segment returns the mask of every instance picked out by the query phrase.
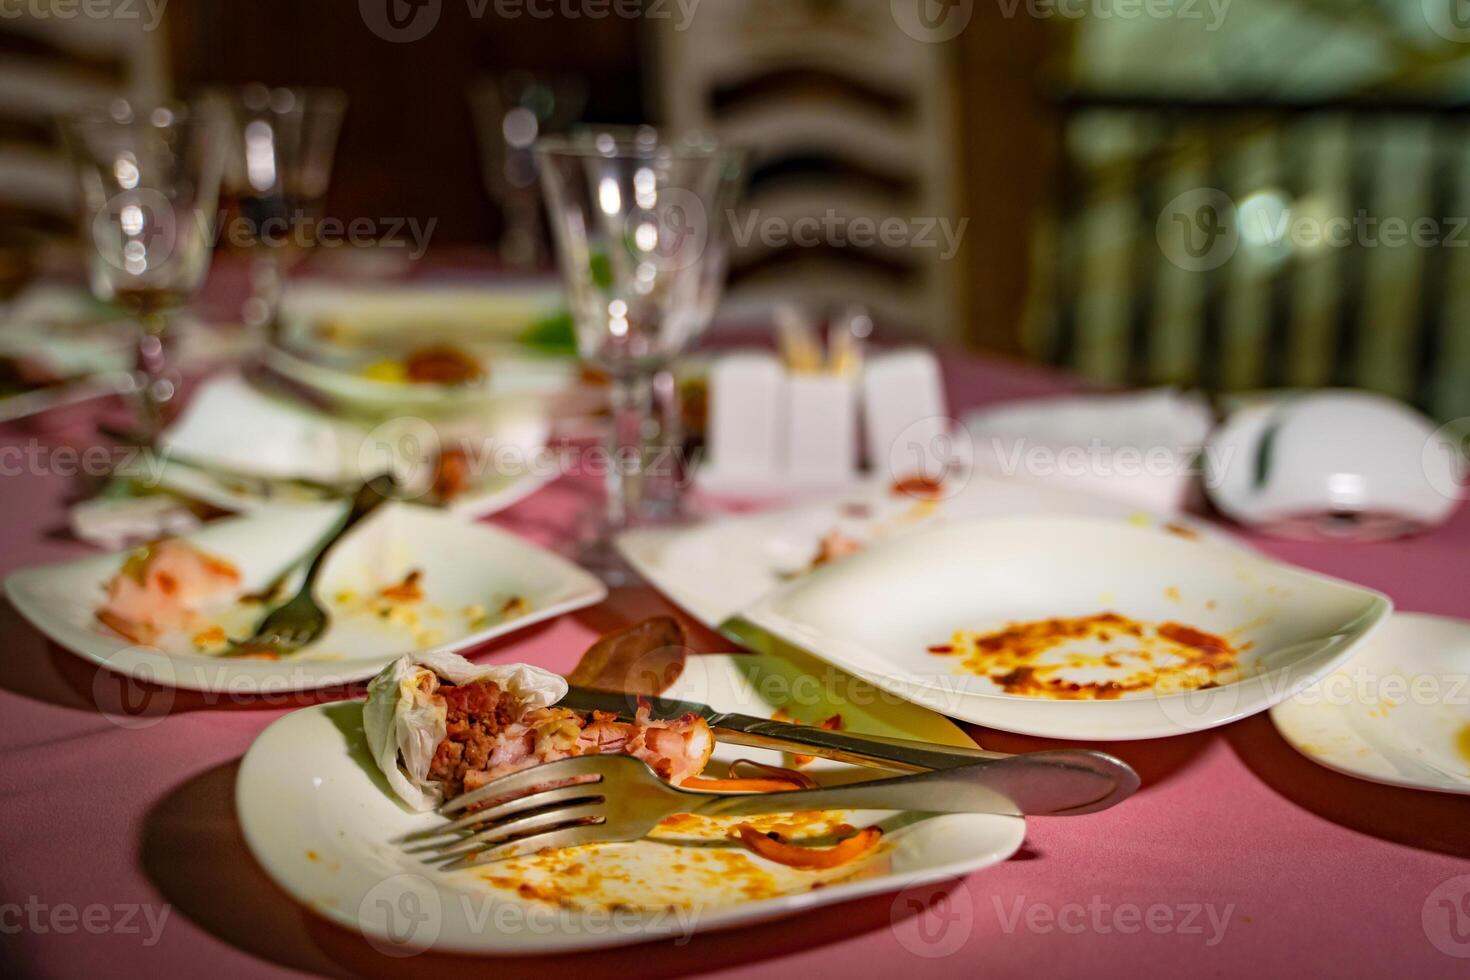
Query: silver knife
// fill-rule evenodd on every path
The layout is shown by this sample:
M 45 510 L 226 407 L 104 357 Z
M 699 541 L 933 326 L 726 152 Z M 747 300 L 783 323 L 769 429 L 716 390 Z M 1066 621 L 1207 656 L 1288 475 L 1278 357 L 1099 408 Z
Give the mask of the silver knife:
M 853 764 L 905 772 L 951 769 L 986 760 L 997 761 L 1019 757 L 975 748 L 950 747 L 921 741 L 874 736 L 787 723 L 733 712 L 721 712 L 698 702 L 639 696 L 573 687 L 557 705 L 579 711 L 602 711 L 631 719 L 641 703 L 648 705 L 653 720 L 671 720 L 691 713 L 704 719 L 721 742 L 782 751 L 793 751 Z M 1089 750 L 1065 749 L 1033 754 L 1038 764 L 1047 766 L 1059 782 L 1076 784 L 1077 802 L 1072 807 L 1052 812 L 1070 815 L 1092 812 L 1112 806 L 1135 791 L 1140 779 L 1128 765 L 1110 754 Z M 1096 795 L 1100 784 L 1110 788 L 1103 796 Z

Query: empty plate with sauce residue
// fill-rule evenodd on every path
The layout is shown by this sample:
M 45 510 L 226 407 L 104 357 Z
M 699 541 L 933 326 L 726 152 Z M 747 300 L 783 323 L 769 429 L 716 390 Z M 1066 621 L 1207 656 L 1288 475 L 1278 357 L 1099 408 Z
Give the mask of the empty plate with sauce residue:
M 1269 708 L 1339 666 L 1391 611 L 1391 602 L 1379 593 L 1211 543 L 1112 521 L 1077 518 L 1018 518 L 955 523 L 887 542 L 789 584 L 742 611 L 743 621 L 917 703 L 975 723 L 1028 734 L 1077 739 L 1120 739 L 1156 737 L 1213 727 Z

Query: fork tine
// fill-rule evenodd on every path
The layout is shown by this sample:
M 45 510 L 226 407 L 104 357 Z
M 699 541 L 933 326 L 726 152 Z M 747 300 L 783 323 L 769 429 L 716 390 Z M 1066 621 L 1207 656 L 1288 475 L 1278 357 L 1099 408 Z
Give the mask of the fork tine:
M 539 765 L 497 778 L 477 789 L 460 795 L 441 805 L 437 812 L 447 816 L 485 801 L 520 796 L 533 791 L 539 786 L 577 776 L 594 775 L 600 777 L 620 760 L 630 757 L 589 755 L 565 759 Z
M 548 830 L 499 844 L 441 867 L 440 871 L 454 871 L 472 867 L 545 849 L 563 848 L 587 843 L 602 842 L 614 839 L 606 836 L 605 825 L 595 824 Z
M 510 837 L 520 838 L 527 834 L 595 819 L 605 819 L 604 804 L 600 797 L 592 802 L 514 816 L 464 838 L 441 845 L 426 845 L 412 850 L 417 853 L 432 851 L 423 860 L 433 861 L 466 855 L 483 849 L 486 844 L 500 844 Z
M 592 799 L 599 801 L 605 799 L 598 791 L 601 784 L 584 782 L 578 784 L 529 794 L 488 808 L 473 811 L 448 823 L 402 836 L 396 842 L 400 844 L 409 844 L 452 835 L 461 830 L 492 822 L 519 812 L 577 800 Z M 412 853 L 415 849 L 405 849 Z

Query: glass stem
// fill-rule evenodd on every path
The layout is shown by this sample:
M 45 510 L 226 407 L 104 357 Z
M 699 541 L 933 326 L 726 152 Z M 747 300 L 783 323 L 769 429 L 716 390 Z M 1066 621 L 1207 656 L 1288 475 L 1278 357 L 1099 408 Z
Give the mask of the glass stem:
M 174 370 L 168 319 L 165 313 L 154 310 L 139 314 L 139 332 L 136 351 L 135 365 L 137 376 L 140 422 L 145 436 L 151 443 L 158 438 L 171 418 L 171 411 L 178 392 L 179 382 Z
M 279 308 L 284 288 L 284 276 L 280 260 L 274 253 L 261 256 L 257 256 L 252 260 L 250 269 L 251 297 L 247 300 L 243 313 L 243 318 L 248 326 L 263 330 L 268 340 L 275 341 Z
M 641 512 L 644 470 L 648 443 L 647 432 L 652 410 L 651 386 L 648 374 L 617 374 L 612 380 L 610 396 L 611 423 L 605 484 L 606 496 L 606 522 L 610 531 L 614 532 L 631 526 Z

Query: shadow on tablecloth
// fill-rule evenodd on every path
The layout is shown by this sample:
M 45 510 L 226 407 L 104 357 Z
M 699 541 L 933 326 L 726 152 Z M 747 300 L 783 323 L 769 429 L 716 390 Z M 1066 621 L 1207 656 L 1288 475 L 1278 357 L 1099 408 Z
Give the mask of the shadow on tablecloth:
M 259 958 L 288 968 L 333 977 L 349 977 L 354 974 L 338 966 L 309 938 L 305 920 L 311 917 L 266 876 L 248 851 L 235 814 L 234 787 L 240 763 L 234 762 L 205 771 L 172 789 L 145 817 L 140 846 L 140 862 L 145 875 L 177 913 L 225 943 Z M 207 971 L 208 950 L 201 948 L 201 970 Z
M 1470 857 L 1470 797 L 1385 786 L 1334 772 L 1302 756 L 1278 734 L 1266 713 L 1236 723 L 1227 730 L 1227 741 L 1244 764 L 1267 786 L 1295 804 L 1345 828 L 1391 842 L 1461 857 Z
M 247 849 L 235 814 L 234 791 L 238 761 L 206 771 L 177 786 L 146 815 L 140 848 L 143 872 L 175 911 L 220 941 L 250 955 L 285 968 L 330 977 L 432 978 L 436 980 L 506 976 L 631 976 L 646 980 L 683 975 L 705 968 L 737 966 L 813 950 L 893 926 L 922 912 L 928 905 L 877 895 L 742 929 L 695 935 L 691 938 L 560 956 L 516 958 L 422 954 L 400 960 L 382 955 L 359 936 L 307 912 L 268 878 Z M 939 885 L 924 894 L 930 905 L 944 900 L 955 885 Z M 1012 860 L 1032 859 L 1036 854 L 1024 848 Z

